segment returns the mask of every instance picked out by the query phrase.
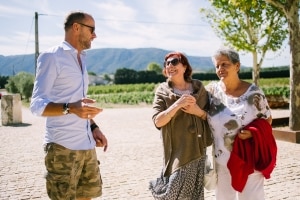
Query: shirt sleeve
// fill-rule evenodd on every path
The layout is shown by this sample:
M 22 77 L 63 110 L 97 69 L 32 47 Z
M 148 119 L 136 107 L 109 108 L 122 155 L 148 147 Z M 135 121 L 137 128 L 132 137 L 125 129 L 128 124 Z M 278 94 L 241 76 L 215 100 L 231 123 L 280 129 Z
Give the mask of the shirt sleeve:
M 161 93 L 163 93 L 160 91 L 164 89 L 161 87 L 163 86 L 159 85 L 155 92 L 154 98 L 152 106 L 153 110 L 154 110 L 153 115 L 153 121 L 154 121 L 157 115 L 161 112 L 167 109 L 164 99 Z
M 36 76 L 30 105 L 30 109 L 33 114 L 41 117 L 48 103 L 53 102 L 50 98 L 51 90 L 58 73 L 57 72 L 57 67 L 56 60 L 53 53 L 45 53 L 40 55 L 37 61 L 37 65 Z
M 266 97 L 263 91 L 259 88 L 255 86 L 256 89 L 255 90 L 253 94 L 251 95 L 252 103 L 256 108 L 257 112 L 256 116 L 258 117 L 256 118 L 264 118 L 266 119 L 270 117 L 271 115 L 271 110 L 268 104 L 267 98 Z
M 263 101 L 261 107 L 262 109 L 263 107 L 263 115 L 266 119 L 270 117 L 271 117 L 271 110 L 266 97 L 263 91 L 260 89 L 261 93 L 263 96 Z

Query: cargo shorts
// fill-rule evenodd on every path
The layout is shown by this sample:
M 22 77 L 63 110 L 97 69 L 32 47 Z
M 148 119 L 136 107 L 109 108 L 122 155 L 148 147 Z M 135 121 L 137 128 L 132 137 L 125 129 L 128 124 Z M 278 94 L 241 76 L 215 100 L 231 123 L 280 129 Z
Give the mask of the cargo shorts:
M 93 198 L 98 197 L 102 195 L 102 181 L 99 166 L 100 164 L 97 158 L 95 149 L 87 150 L 71 150 L 64 147 L 60 145 L 53 143 L 49 143 L 45 145 L 45 165 L 47 170 L 46 179 L 46 183 L 47 193 L 50 199 L 54 200 L 73 200 L 77 198 Z

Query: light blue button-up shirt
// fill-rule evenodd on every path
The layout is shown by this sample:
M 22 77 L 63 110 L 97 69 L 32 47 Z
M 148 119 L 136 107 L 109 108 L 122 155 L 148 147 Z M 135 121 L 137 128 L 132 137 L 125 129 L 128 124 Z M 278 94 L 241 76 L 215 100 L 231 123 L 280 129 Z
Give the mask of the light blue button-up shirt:
M 37 61 L 36 79 L 35 82 L 30 107 L 31 111 L 34 115 L 41 116 L 47 104 L 51 102 L 58 103 L 70 103 L 78 101 L 86 96 L 88 88 L 88 76 L 85 61 L 85 53 L 81 52 L 82 71 L 77 58 L 78 51 L 65 41 L 60 45 L 52 48 L 40 55 Z M 95 148 L 95 141 L 91 133 L 89 120 L 80 118 L 74 114 L 69 114 L 65 115 L 46 117 L 46 130 L 44 143 L 56 143 L 73 150 L 86 150 Z

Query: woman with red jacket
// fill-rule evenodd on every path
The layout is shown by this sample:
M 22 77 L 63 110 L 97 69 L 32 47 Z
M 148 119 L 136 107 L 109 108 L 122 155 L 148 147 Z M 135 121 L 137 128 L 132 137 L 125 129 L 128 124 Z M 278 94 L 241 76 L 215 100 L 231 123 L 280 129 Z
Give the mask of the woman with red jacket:
M 272 120 L 271 113 L 267 100 L 262 90 L 255 85 L 239 79 L 239 73 L 241 65 L 238 53 L 232 49 L 226 48 L 220 48 L 212 57 L 216 72 L 220 80 L 217 82 L 212 82 L 206 86 L 210 97 L 210 106 L 208 114 L 208 122 L 212 131 L 214 139 L 214 155 L 218 180 L 216 190 L 216 200 L 264 200 L 264 175 L 258 170 L 252 168 L 253 173 L 246 177 L 246 182 L 242 190 L 238 192 L 232 185 L 232 177 L 228 166 L 228 162 L 230 158 L 234 142 L 237 137 L 243 140 L 247 140 L 252 138 L 254 133 L 245 127 L 256 119 L 265 119 L 270 125 Z M 240 173 L 237 167 L 235 173 Z

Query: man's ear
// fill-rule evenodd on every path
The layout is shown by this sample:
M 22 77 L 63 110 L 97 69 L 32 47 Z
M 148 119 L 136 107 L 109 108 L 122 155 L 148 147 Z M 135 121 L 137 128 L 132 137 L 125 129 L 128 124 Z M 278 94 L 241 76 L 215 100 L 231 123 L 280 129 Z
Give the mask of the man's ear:
M 77 23 L 73 23 L 72 28 L 74 32 L 75 30 L 75 32 L 79 30 L 79 24 Z

